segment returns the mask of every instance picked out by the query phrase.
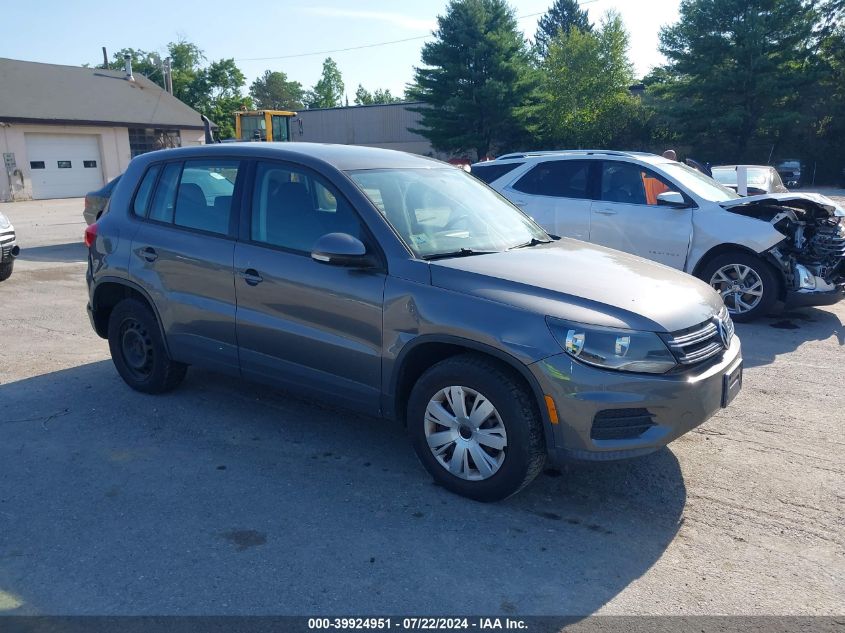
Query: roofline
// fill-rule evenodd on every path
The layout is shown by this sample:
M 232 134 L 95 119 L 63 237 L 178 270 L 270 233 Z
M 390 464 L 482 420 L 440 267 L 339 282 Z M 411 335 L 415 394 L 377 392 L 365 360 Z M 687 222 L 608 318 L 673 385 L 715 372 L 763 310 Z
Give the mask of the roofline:
M 374 104 L 351 105 L 347 106 L 338 106 L 326 108 L 304 108 L 296 112 L 299 115 L 309 112 L 333 110 L 341 110 L 366 108 L 381 107 L 392 107 L 424 104 L 426 102 L 418 101 L 401 101 L 397 102 Z
M 0 116 L 0 122 L 9 123 L 44 125 L 70 125 L 95 127 L 138 127 L 158 129 L 178 129 L 205 130 L 204 125 L 174 124 L 166 124 L 146 122 L 97 121 L 69 119 L 42 119 Z M 212 128 L 219 128 L 216 124 L 212 123 Z
M 555 155 L 603 155 L 633 157 L 652 156 L 660 157 L 659 155 L 646 152 L 628 151 L 593 149 L 566 149 L 564 150 L 541 150 L 521 152 L 514 152 L 505 154 L 494 159 L 495 161 L 517 159 Z

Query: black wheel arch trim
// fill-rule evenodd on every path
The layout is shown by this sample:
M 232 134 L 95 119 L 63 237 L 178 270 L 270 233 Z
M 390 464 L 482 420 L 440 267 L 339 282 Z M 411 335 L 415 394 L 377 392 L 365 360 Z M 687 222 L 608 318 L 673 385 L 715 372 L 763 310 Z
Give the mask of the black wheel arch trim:
M 102 284 L 111 283 L 124 286 L 139 293 L 146 301 L 150 305 L 159 328 L 163 344 L 168 355 L 171 353 L 158 309 L 150 294 L 141 286 L 134 282 L 124 278 L 112 276 L 104 276 L 95 281 L 92 294 L 92 310 L 97 312 L 97 305 L 93 303 L 94 299 L 97 295 L 97 291 Z
M 451 335 L 431 334 L 417 336 L 406 343 L 394 360 L 389 389 L 382 409 L 384 416 L 393 420 L 400 421 L 404 419 L 404 414 L 400 411 L 397 391 L 404 366 L 408 355 L 411 351 L 427 344 L 443 344 L 461 347 L 490 356 L 504 363 L 523 377 L 529 386 L 536 402 L 542 420 L 547 451 L 555 448 L 554 432 L 545 402 L 545 395 L 537 380 L 525 364 L 512 355 L 498 348 L 473 340 Z

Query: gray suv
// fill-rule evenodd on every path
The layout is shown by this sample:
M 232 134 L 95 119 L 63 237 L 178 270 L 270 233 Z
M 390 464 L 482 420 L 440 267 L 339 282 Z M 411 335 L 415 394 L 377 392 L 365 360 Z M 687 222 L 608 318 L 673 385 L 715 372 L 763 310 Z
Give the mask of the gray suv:
M 619 251 L 550 235 L 494 191 L 462 171 L 426 158 L 382 149 L 311 144 L 253 144 L 247 143 L 164 150 L 135 158 L 114 191 L 106 214 L 86 230 L 90 321 L 98 334 L 108 340 L 114 364 L 126 383 L 140 391 L 159 394 L 177 386 L 191 364 L 288 389 L 334 405 L 395 419 L 406 426 L 419 458 L 437 482 L 452 491 L 479 500 L 498 500 L 517 492 L 534 478 L 547 460 L 626 458 L 653 452 L 708 419 L 735 396 L 741 385 L 741 347 L 721 298 L 708 285 L 680 272 Z

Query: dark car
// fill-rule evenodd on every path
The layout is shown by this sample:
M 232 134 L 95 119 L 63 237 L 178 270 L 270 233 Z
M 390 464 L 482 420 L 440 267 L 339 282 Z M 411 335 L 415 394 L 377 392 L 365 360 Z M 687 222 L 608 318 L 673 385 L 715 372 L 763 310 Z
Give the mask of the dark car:
M 87 229 L 89 316 L 98 335 L 107 338 L 116 370 L 133 389 L 154 394 L 177 387 L 191 364 L 266 383 L 327 403 L 397 420 L 406 426 L 420 460 L 439 483 L 455 492 L 481 500 L 501 499 L 519 490 L 536 476 L 547 459 L 615 459 L 651 453 L 708 419 L 735 396 L 741 384 L 741 346 L 721 298 L 708 285 L 688 275 L 618 251 L 548 235 L 525 214 L 465 172 L 438 161 L 389 150 L 304 143 L 264 144 L 245 143 L 165 150 L 135 158 L 112 195 L 108 213 Z
M 85 205 L 83 214 L 86 224 L 90 225 L 97 221 L 101 215 L 115 187 L 122 176 L 118 176 L 112 180 L 101 188 L 95 191 L 90 192 L 84 197 Z

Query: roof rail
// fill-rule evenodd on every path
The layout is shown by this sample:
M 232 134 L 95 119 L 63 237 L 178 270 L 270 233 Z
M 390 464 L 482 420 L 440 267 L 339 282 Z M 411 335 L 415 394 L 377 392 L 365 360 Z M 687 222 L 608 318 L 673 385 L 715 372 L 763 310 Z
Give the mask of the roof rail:
M 600 155 L 623 156 L 641 155 L 643 152 L 634 152 L 610 150 L 592 149 L 566 149 L 562 150 L 541 150 L 525 152 L 519 152 L 506 154 L 498 157 L 494 160 L 502 160 L 540 156 L 563 154 L 584 155 Z

